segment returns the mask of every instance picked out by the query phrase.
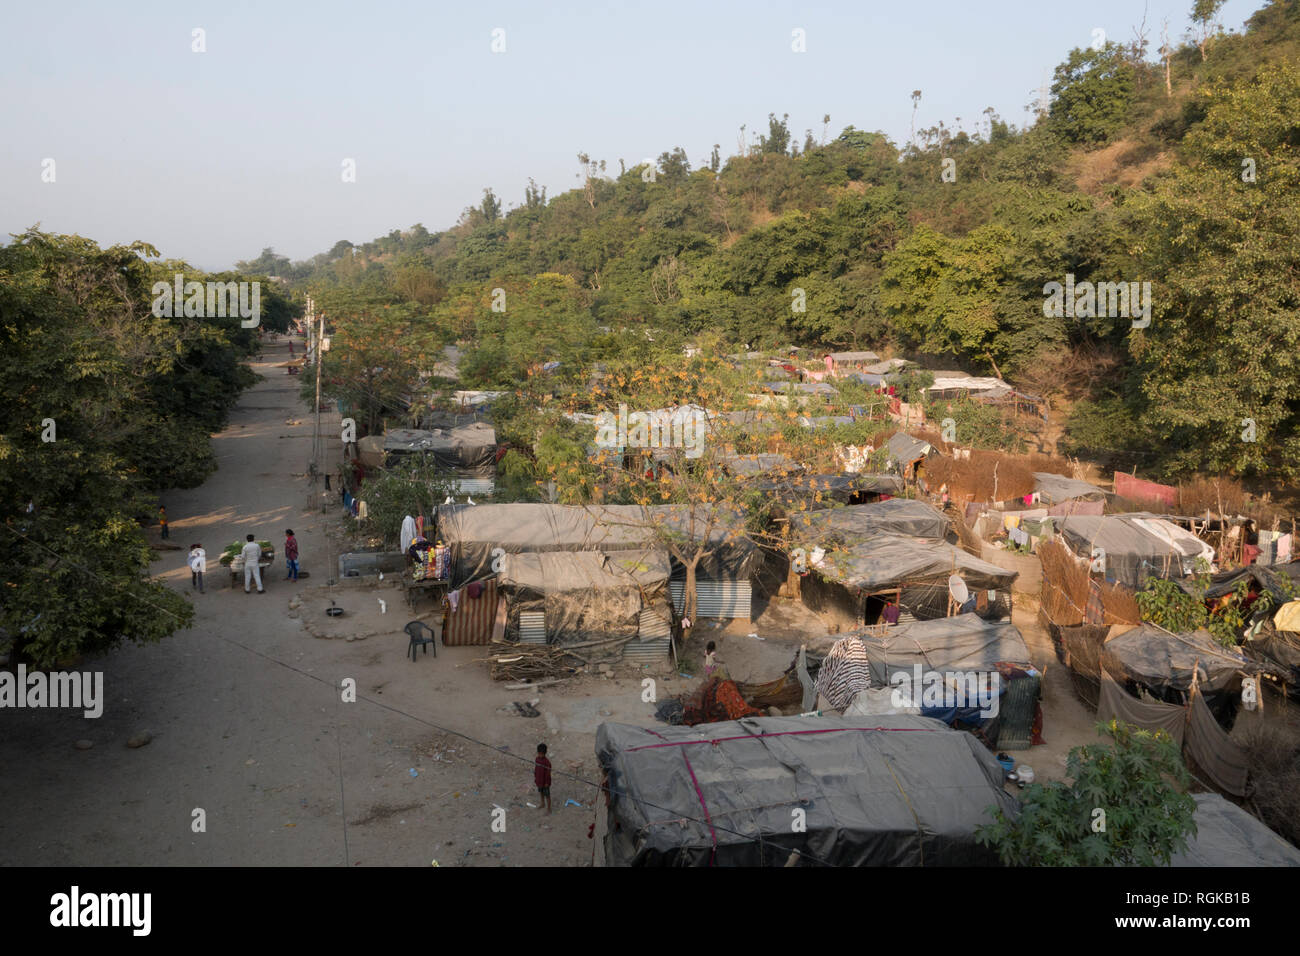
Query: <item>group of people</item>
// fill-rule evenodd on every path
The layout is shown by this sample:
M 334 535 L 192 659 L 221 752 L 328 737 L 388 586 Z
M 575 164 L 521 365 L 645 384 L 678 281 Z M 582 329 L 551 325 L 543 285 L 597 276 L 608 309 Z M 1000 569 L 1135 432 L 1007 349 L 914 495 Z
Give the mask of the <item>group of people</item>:
M 256 583 L 258 593 L 265 593 L 261 575 L 260 561 L 262 554 L 261 547 L 252 533 L 246 535 L 246 542 L 241 552 L 244 568 L 244 593 L 251 593 L 251 584 Z M 191 545 L 188 560 L 188 564 L 192 577 L 192 588 L 205 594 L 204 577 L 206 569 L 206 553 L 200 542 Z M 299 549 L 297 540 L 292 529 L 287 529 L 284 547 L 286 563 L 286 580 L 296 582 L 299 578 Z

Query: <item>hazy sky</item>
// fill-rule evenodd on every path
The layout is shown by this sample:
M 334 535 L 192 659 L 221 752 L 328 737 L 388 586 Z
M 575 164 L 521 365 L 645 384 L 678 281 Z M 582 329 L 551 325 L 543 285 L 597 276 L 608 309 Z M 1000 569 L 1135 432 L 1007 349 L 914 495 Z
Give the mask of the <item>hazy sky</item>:
M 832 136 L 849 124 L 907 141 L 913 88 L 923 90 L 918 129 L 943 121 L 973 130 L 988 106 L 1017 126 L 1051 70 L 1072 47 L 1087 47 L 1100 27 L 1110 40 L 1129 41 L 1143 14 L 1143 0 L 1094 0 L 1086 5 L 1058 0 L 929 0 L 822 3 L 744 2 L 569 3 L 221 2 L 42 3 L 5 6 L 0 19 L 0 234 L 21 231 L 38 222 L 48 231 L 82 234 L 105 244 L 142 239 L 201 268 L 220 269 L 269 247 L 298 261 L 329 249 L 339 238 L 360 242 L 421 222 L 432 231 L 447 227 L 490 186 L 508 204 L 519 204 L 530 175 L 553 195 L 577 185 L 577 152 L 630 166 L 680 144 L 695 167 L 706 164 L 713 143 L 734 154 L 741 124 L 765 132 L 767 113 L 787 114 L 798 141 L 829 112 Z M 1145 4 L 1152 51 L 1165 16 L 1175 39 L 1185 34 L 1192 0 L 1152 0 Z M 1237 31 L 1264 0 L 1228 0 L 1220 20 Z M 343 160 L 355 160 L 356 182 L 342 182 Z M 795 29 L 804 30 L 806 53 L 791 50 Z M 206 52 L 193 52 L 195 27 L 204 29 Z M 505 52 L 493 53 L 493 30 L 504 30 Z M 46 159 L 54 159 L 55 182 L 41 181 Z

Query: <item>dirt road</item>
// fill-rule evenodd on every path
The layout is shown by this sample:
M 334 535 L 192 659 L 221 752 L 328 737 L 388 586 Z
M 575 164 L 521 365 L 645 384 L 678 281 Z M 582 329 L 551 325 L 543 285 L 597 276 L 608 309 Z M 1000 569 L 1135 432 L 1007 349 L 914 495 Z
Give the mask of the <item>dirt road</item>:
M 334 553 L 325 532 L 340 510 L 322 514 L 305 478 L 314 422 L 298 399 L 298 380 L 271 366 L 289 356 L 283 337 L 254 367 L 266 378 L 244 395 L 227 428 L 213 439 L 220 470 L 199 488 L 165 494 L 174 550 L 161 551 L 153 572 L 196 602 L 196 625 L 155 645 L 123 648 L 77 667 L 104 672 L 104 716 L 86 720 L 79 711 L 5 710 L 0 715 L 0 841 L 4 863 L 67 865 L 406 865 L 587 864 L 593 789 L 568 780 L 560 772 L 594 773 L 591 734 L 605 713 L 631 717 L 649 712 L 634 682 L 601 681 L 575 691 L 574 707 L 556 708 L 546 721 L 497 712 L 519 696 L 489 681 L 476 648 L 450 648 L 412 663 L 406 656 L 405 607 L 391 601 L 386 615 L 368 598 L 355 615 L 358 631 L 382 632 L 361 641 L 315 639 L 290 612 L 288 602 L 300 593 L 306 611 L 326 602 Z M 275 542 L 278 557 L 262 595 L 233 590 L 215 561 L 224 546 L 250 532 Z M 552 818 L 533 810 L 532 755 L 541 740 L 548 742 L 556 770 Z M 313 576 L 297 585 L 284 581 L 283 531 L 292 526 L 300 542 L 302 567 Z M 210 556 L 207 594 L 192 593 L 185 548 L 200 541 Z M 470 731 L 489 747 L 441 734 L 431 724 Z M 358 701 L 345 704 L 339 686 L 348 676 L 356 680 Z M 125 742 L 142 729 L 154 734 L 151 743 L 133 750 Z M 494 831 L 494 804 L 505 809 L 505 833 Z M 336 589 L 344 604 L 366 593 Z M 194 831 L 201 810 L 207 832 Z M 321 429 L 336 437 L 336 423 Z

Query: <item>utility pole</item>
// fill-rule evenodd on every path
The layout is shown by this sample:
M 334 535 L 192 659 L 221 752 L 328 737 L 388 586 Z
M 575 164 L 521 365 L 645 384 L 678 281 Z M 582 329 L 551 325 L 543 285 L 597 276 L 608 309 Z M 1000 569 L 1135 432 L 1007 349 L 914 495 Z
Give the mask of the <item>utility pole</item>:
M 321 313 L 319 331 L 316 337 L 316 376 L 315 399 L 315 430 L 313 448 L 312 479 L 314 483 L 319 472 L 318 465 L 320 458 L 321 438 L 320 434 L 321 396 L 321 373 L 323 361 L 325 316 Z

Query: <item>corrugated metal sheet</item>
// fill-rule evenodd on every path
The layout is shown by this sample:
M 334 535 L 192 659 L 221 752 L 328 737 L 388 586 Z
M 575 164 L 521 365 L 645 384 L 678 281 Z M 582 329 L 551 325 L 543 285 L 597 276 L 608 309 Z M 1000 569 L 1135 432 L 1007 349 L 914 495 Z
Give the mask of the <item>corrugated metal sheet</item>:
M 751 618 L 752 587 L 749 581 L 696 579 L 697 615 L 702 618 Z M 683 610 L 685 581 L 680 579 L 670 580 L 673 604 L 680 616 Z
M 457 604 L 457 609 L 454 613 L 448 608 L 444 633 L 444 646 L 471 645 L 485 645 L 490 643 L 498 604 L 496 578 L 484 580 L 482 593 L 478 599 L 470 599 L 465 590 L 461 589 Z
M 666 659 L 669 653 L 669 638 L 665 638 L 642 641 L 638 640 L 630 641 L 624 646 L 623 657 L 625 661 L 633 663 L 657 663 Z
M 547 637 L 545 623 L 545 616 L 543 612 L 520 612 L 519 620 L 520 643 L 535 644 L 547 644 Z
M 456 480 L 457 494 L 489 496 L 494 492 L 495 478 L 464 478 Z
M 671 625 L 660 612 L 652 608 L 645 608 L 639 614 L 638 639 L 642 640 L 668 638 L 671 634 Z

